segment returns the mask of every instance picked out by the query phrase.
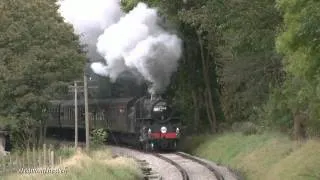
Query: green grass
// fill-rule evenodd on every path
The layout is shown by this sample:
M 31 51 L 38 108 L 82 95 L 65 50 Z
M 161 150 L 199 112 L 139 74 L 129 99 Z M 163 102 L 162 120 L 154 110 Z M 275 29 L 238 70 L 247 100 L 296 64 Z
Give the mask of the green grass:
M 304 144 L 300 144 L 289 140 L 288 136 L 277 133 L 268 133 L 246 136 L 240 133 L 228 133 L 226 134 L 213 137 L 207 135 L 189 138 L 188 137 L 187 143 L 182 142 L 182 145 L 184 147 L 192 154 L 226 165 L 227 165 L 244 173 L 245 179 L 252 180 L 316 180 L 320 179 L 320 142 L 316 140 L 310 140 Z M 190 146 L 184 146 L 183 144 L 187 144 Z M 191 148 L 190 145 L 196 145 Z M 198 143 L 202 139 L 202 143 Z

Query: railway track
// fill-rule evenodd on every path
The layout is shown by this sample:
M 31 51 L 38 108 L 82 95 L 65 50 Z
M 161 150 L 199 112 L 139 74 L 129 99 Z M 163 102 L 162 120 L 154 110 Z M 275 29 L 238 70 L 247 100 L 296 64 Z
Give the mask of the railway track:
M 210 165 L 190 155 L 187 155 L 183 153 L 177 152 L 175 153 L 161 153 L 153 154 L 156 156 L 160 158 L 165 159 L 168 161 L 172 162 L 180 171 L 184 180 L 224 180 L 224 177 L 215 169 Z
M 225 180 L 221 173 L 209 164 L 190 155 L 179 152 L 169 153 L 147 153 L 134 149 L 124 147 L 110 146 L 114 151 L 120 155 L 128 156 L 134 158 L 139 162 L 143 161 L 144 166 L 141 167 L 142 171 L 145 172 L 144 179 L 149 180 L 147 179 L 176 180 Z M 149 172 L 153 171 L 153 173 Z M 157 176 L 154 175 L 157 174 Z
M 158 154 L 153 154 L 153 155 L 158 157 L 159 158 L 168 162 L 176 167 L 179 171 L 181 175 L 182 179 L 183 180 L 190 180 L 188 173 L 183 167 L 171 159 L 168 158 L 162 155 Z
M 206 162 L 203 161 L 196 158 L 195 157 L 185 153 L 179 152 L 176 153 L 176 154 L 183 157 L 191 160 L 200 164 L 204 166 L 208 169 L 214 174 L 215 174 L 217 180 L 225 180 L 225 179 L 222 174 L 211 165 Z

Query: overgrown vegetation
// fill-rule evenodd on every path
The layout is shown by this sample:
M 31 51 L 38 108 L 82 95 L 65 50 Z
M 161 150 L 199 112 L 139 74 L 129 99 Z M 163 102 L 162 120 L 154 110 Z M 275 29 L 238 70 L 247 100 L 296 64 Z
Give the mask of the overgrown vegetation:
M 105 143 L 107 139 L 108 135 L 105 129 L 101 128 L 99 129 L 94 129 L 91 134 L 90 139 L 91 137 L 91 143 L 93 148 L 97 148 L 105 144 Z
M 54 1 L 46 0 L 32 0 L 28 1 L 18 0 L 13 1 L 0 1 L 0 8 L 1 15 L 0 20 L 2 24 L 0 28 L 0 97 L 1 101 L 0 106 L 0 124 L 4 127 L 9 127 L 11 131 L 11 139 L 14 146 L 23 149 L 34 144 L 39 146 L 43 143 L 42 139 L 46 122 L 46 111 L 48 103 L 52 98 L 60 97 L 62 93 L 66 91 L 66 84 L 75 79 L 81 75 L 85 60 L 85 56 L 81 49 L 77 36 L 74 35 L 72 27 L 64 22 L 62 18 L 57 12 L 57 6 Z
M 136 162 L 132 159 L 122 157 L 112 158 L 111 152 L 105 148 L 102 150 L 96 150 L 92 151 L 88 154 L 78 151 L 71 157 L 67 159 L 61 164 L 54 168 L 66 169 L 66 172 L 61 174 L 52 174 L 48 173 L 44 174 L 37 173 L 33 174 L 13 174 L 4 178 L 8 180 L 20 179 L 61 180 L 77 179 L 82 180 L 92 179 L 103 180 L 107 179 L 110 180 L 126 180 L 130 179 L 135 180 L 141 179 L 141 173 Z
M 316 140 L 311 140 L 306 143 L 299 143 L 295 141 L 291 141 L 285 134 L 275 133 L 270 132 L 257 135 L 252 135 L 248 136 L 241 133 L 229 133 L 213 137 L 209 135 L 205 136 L 193 137 L 186 139 L 183 146 L 187 152 L 191 153 L 196 155 L 230 167 L 235 170 L 240 171 L 240 175 L 244 176 L 245 179 L 252 180 L 258 179 L 263 180 L 316 180 L 320 178 L 319 170 L 320 168 L 320 143 Z M 198 139 L 202 140 L 200 143 Z

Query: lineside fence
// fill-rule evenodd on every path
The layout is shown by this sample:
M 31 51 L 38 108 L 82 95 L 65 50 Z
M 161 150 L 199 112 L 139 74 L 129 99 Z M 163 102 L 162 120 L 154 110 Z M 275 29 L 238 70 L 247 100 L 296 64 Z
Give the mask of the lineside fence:
M 37 168 L 44 168 L 53 167 L 63 162 L 62 156 L 57 154 L 51 144 L 48 148 L 46 144 L 43 144 L 43 147 L 37 149 L 33 147 L 34 148 L 27 148 L 27 150 L 20 154 L 10 154 L 10 152 L 4 156 L 0 157 L 0 176 L 1 176 L 12 173 L 19 173 L 20 169 L 32 168 L 30 169 Z

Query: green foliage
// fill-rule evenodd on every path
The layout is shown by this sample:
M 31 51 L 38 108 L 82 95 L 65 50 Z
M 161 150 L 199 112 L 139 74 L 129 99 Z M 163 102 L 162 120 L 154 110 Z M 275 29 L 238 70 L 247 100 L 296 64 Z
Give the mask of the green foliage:
M 281 61 L 281 57 L 275 53 L 274 44 L 278 26 L 282 23 L 280 13 L 274 7 L 274 1 L 244 1 L 243 2 L 226 4 L 230 12 L 222 26 L 226 28 L 224 36 L 228 41 L 227 42 L 231 49 L 229 53 L 225 53 L 227 59 L 224 64 L 223 75 L 222 81 L 225 83 L 223 98 L 223 103 L 224 111 L 229 120 L 234 121 L 243 121 L 252 120 L 257 121 L 257 119 L 251 116 L 256 114 L 258 109 L 267 101 L 270 91 L 270 87 L 278 86 L 283 80 L 283 75 Z
M 122 2 L 121 0 L 121 4 L 122 10 L 125 10 L 123 11 L 128 12 L 134 8 L 137 4 L 139 1 L 135 0 L 123 0 Z
M 94 147 L 98 147 L 102 145 L 106 142 L 108 135 L 106 131 L 107 130 L 105 130 L 101 128 L 99 129 L 94 129 L 91 134 L 92 134 L 91 137 L 91 142 Z
M 1 101 L 0 106 L 0 114 L 5 117 L 12 119 L 15 123 L 7 121 L 10 126 L 14 129 L 15 140 L 22 144 L 27 143 L 31 138 L 36 139 L 36 130 L 45 118 L 44 111 L 50 99 L 58 97 L 66 88 L 66 83 L 78 77 L 82 71 L 85 60 L 85 56 L 81 52 L 81 48 L 79 44 L 78 37 L 73 34 L 73 30 L 71 26 L 64 23 L 62 18 L 57 13 L 58 8 L 54 1 L 44 0 L 32 0 L 27 2 L 20 0 L 0 2 L 0 20 L 3 24 L 0 28 L 0 51 L 1 55 L 0 60 L 0 97 Z
M 316 1 L 295 1 L 279 0 L 277 3 L 277 7 L 283 12 L 284 22 L 283 32 L 280 33 L 277 39 L 276 45 L 278 52 L 284 55 L 284 59 L 285 69 L 289 76 L 286 80 L 282 93 L 286 97 L 280 103 L 287 105 L 287 108 L 293 112 L 297 110 L 305 112 L 309 115 L 309 125 L 314 124 L 310 127 L 319 127 L 320 122 L 318 119 L 320 118 L 318 109 L 320 108 L 320 101 L 318 91 L 320 66 L 319 61 L 320 55 L 319 51 L 320 47 L 319 31 L 318 28 L 320 24 L 319 16 L 320 17 L 319 7 L 320 3 Z

